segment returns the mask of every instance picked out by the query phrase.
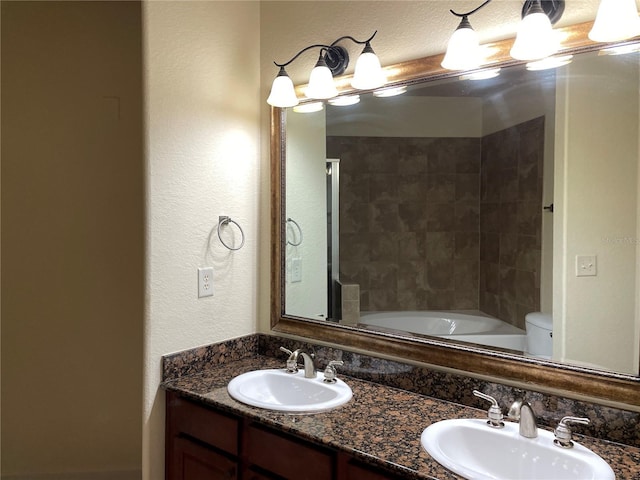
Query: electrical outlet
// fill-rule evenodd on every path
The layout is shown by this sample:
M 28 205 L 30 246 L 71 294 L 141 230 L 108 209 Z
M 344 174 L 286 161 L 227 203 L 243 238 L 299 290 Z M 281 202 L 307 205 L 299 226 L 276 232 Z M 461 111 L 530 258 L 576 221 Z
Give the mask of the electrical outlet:
M 202 268 L 198 268 L 198 298 L 213 296 L 213 267 L 204 267 Z
M 291 283 L 302 282 L 302 274 L 301 270 L 302 266 L 302 261 L 300 257 L 292 258 L 291 265 Z

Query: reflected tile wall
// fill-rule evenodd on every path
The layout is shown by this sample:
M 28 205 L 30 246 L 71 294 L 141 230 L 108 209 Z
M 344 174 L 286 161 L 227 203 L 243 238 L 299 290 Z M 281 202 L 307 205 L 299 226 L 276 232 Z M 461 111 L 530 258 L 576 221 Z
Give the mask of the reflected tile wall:
M 480 221 L 480 310 L 522 328 L 526 325 L 523 317 L 529 312 L 540 310 L 541 229 L 544 141 L 544 116 L 483 137 L 482 141 Z
M 542 169 L 544 142 L 544 118 L 539 118 L 481 138 L 397 138 L 375 137 L 327 137 L 327 156 L 340 159 L 340 274 L 343 282 L 360 284 L 361 311 L 410 310 L 480 310 L 523 328 L 525 313 L 540 309 L 540 288 Z
M 340 274 L 343 282 L 360 284 L 362 311 L 449 309 L 479 309 L 480 207 L 480 139 L 466 138 L 395 138 L 373 137 L 327 137 L 327 153 L 329 157 L 340 158 L 340 245 L 341 251 Z

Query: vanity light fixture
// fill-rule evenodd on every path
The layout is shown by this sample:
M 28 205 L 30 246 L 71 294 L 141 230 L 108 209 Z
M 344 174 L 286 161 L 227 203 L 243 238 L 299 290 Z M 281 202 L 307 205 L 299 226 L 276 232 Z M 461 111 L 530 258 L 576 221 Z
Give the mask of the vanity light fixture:
M 560 45 L 559 38 L 553 30 L 551 21 L 548 15 L 543 11 L 540 0 L 534 0 L 530 5 L 518 28 L 517 35 L 510 53 L 513 58 L 520 60 L 540 60 L 554 54 L 559 49 Z
M 523 5 L 522 12 L 522 20 L 519 26 L 517 36 L 511 51 L 511 56 L 518 60 L 538 60 L 552 55 L 559 49 L 560 41 L 557 33 L 553 31 L 552 26 L 562 15 L 566 0 L 545 0 L 542 4 L 540 0 L 526 0 Z M 450 10 L 453 15 L 461 18 L 460 24 L 449 40 L 446 53 L 441 64 L 443 68 L 450 70 L 471 70 L 479 67 L 483 63 L 485 56 L 479 43 L 478 36 L 471 26 L 468 17 L 487 5 L 493 0 L 486 0 L 477 8 L 465 13 L 460 13 Z
M 403 94 L 407 91 L 407 86 L 399 86 L 397 87 L 390 87 L 379 89 L 373 91 L 373 95 L 376 97 L 391 97 Z
M 317 99 L 327 99 L 335 97 L 338 93 L 333 80 L 333 76 L 340 75 L 346 70 L 349 60 L 348 51 L 337 43 L 347 39 L 361 45 L 365 45 L 363 50 L 356 63 L 354 74 L 351 83 L 354 88 L 364 90 L 375 89 L 385 84 L 386 78 L 379 61 L 372 48 L 370 42 L 376 36 L 377 31 L 366 40 L 360 41 L 350 36 L 342 36 L 329 45 L 319 44 L 311 45 L 303 49 L 287 62 L 283 63 L 273 62 L 280 70 L 272 85 L 271 92 L 266 102 L 273 106 L 285 108 L 294 106 L 299 103 L 293 83 L 284 69 L 303 53 L 309 50 L 319 48 L 319 58 L 311 73 L 305 94 L 308 98 Z
M 344 96 L 339 96 L 328 100 L 328 103 L 333 106 L 348 106 L 356 104 L 360 102 L 360 95 L 346 95 Z
M 636 6 L 636 0 L 601 0 L 598 10 L 597 15 L 592 28 L 588 35 L 590 39 L 596 42 L 613 42 L 625 40 L 640 35 L 640 18 Z
M 569 64 L 573 60 L 573 55 L 565 55 L 561 56 L 556 56 L 545 58 L 541 60 L 530 62 L 526 64 L 526 69 L 530 71 L 534 71 L 545 70 L 555 68 Z

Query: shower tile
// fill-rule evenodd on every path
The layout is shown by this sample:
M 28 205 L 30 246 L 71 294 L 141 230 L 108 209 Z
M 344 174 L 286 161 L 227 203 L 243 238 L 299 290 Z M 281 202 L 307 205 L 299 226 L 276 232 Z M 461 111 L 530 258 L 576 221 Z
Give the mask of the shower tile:
M 478 174 L 457 174 L 455 177 L 455 201 L 458 203 L 478 203 L 480 199 L 480 178 Z
M 454 264 L 452 260 L 435 260 L 427 259 L 427 284 L 430 289 L 435 290 L 452 290 L 454 286 Z
M 427 191 L 426 187 L 427 181 L 427 176 L 425 175 L 414 174 L 410 175 L 406 174 L 402 174 L 397 177 L 397 198 L 399 203 L 407 203 L 412 202 L 422 204 L 427 200 Z
M 370 175 L 367 173 L 348 173 L 340 172 L 340 201 L 347 204 L 356 203 L 365 203 L 369 202 L 369 179 Z
M 434 152 L 428 156 L 428 173 L 455 173 L 456 169 L 455 154 L 455 147 L 452 142 L 452 139 L 448 138 L 440 138 L 434 143 L 432 152 Z
M 509 301 L 514 302 L 517 300 L 517 271 L 513 268 L 505 267 L 500 265 L 499 272 L 499 283 L 500 281 L 499 289 L 501 297 Z
M 520 167 L 518 171 L 518 200 L 522 202 L 540 202 L 542 197 L 542 184 L 537 163 L 534 164 Z
M 345 203 L 340 204 L 340 215 L 339 219 L 340 223 L 340 230 L 341 234 L 354 233 L 366 234 L 369 229 L 368 217 L 369 205 L 368 203 Z
M 340 233 L 340 243 L 341 255 L 353 261 L 367 262 L 370 261 L 370 255 L 371 247 L 370 238 L 366 235 L 360 234 Z
M 480 237 L 478 232 L 457 232 L 454 234 L 455 238 L 455 253 L 454 255 L 456 259 L 469 259 L 477 261 L 480 256 Z
M 500 183 L 498 179 L 499 173 L 498 171 L 493 172 L 483 166 L 480 176 L 480 198 L 483 203 L 498 203 L 500 200 Z
M 398 291 L 409 290 L 415 291 L 420 290 L 424 290 L 426 285 L 426 280 L 425 276 L 426 264 L 422 261 L 403 261 L 399 263 L 397 275 L 397 285 Z
M 482 232 L 480 236 L 480 260 L 490 262 L 498 263 L 499 259 L 500 245 L 500 235 L 496 233 L 486 233 Z
M 397 147 L 391 146 L 386 146 L 383 144 L 376 144 L 372 145 L 369 145 L 367 150 L 367 161 L 369 165 L 368 171 L 372 173 L 378 173 L 394 174 L 398 173 L 398 164 L 395 160 L 398 156 L 397 151 Z
M 425 258 L 425 240 L 423 235 L 412 232 L 403 232 L 395 235 L 395 249 L 397 252 L 397 259 L 401 261 L 417 260 Z
M 398 202 L 399 179 L 397 175 L 392 175 L 376 173 L 371 173 L 369 179 L 369 198 L 371 203 L 381 203 Z
M 516 270 L 516 301 L 521 304 L 528 305 L 535 305 L 535 291 L 536 287 L 535 280 L 535 274 L 531 272 Z
M 477 233 L 480 229 L 480 208 L 477 202 L 473 204 L 459 204 L 455 205 L 455 219 L 454 230 L 462 232 L 472 232 Z
M 480 230 L 484 233 L 494 233 L 499 234 L 501 230 L 500 219 L 500 205 L 497 203 L 483 203 L 480 214 Z
M 499 182 L 500 200 L 502 202 L 517 202 L 519 199 L 519 181 L 518 170 L 515 165 L 514 167 L 503 170 L 501 170 L 497 179 L 495 179 Z
M 399 310 L 400 308 L 397 297 L 397 292 L 384 289 L 377 290 L 372 288 L 369 293 L 369 311 L 378 311 Z
M 483 313 L 499 318 L 499 299 L 497 295 L 486 292 L 480 292 L 480 309 Z
M 398 240 L 395 232 L 387 232 L 374 235 L 370 238 L 370 260 L 374 262 L 380 261 L 391 262 L 396 262 L 398 258 Z
M 533 236 L 518 235 L 517 240 L 518 247 L 517 248 L 517 256 L 516 267 L 519 269 L 534 272 L 540 272 L 541 256 L 541 251 L 537 244 L 537 238 Z
M 432 203 L 451 203 L 455 201 L 456 187 L 456 174 L 446 174 L 438 173 L 436 174 L 428 174 L 426 181 L 426 201 Z
M 427 221 L 427 230 L 434 232 L 450 232 L 454 231 L 455 219 L 454 217 L 455 211 L 453 204 L 439 204 L 427 203 L 426 209 Z
M 505 233 L 500 235 L 499 263 L 503 266 L 510 267 L 515 267 L 517 262 L 518 254 L 518 235 L 511 233 Z
M 405 231 L 420 232 L 425 231 L 427 222 L 425 214 L 424 204 L 408 203 L 400 203 L 398 206 L 398 231 Z
M 382 203 L 378 204 L 369 204 L 369 213 L 368 217 L 369 221 L 369 233 L 376 233 L 392 231 L 398 231 L 399 222 L 398 219 L 398 204 L 391 203 L 387 204 Z
M 518 229 L 518 203 L 514 202 L 509 203 L 501 203 L 499 213 L 499 231 L 505 233 L 517 233 Z
M 426 232 L 426 258 L 429 260 L 434 261 L 453 260 L 455 253 L 455 234 L 451 232 Z
M 370 262 L 366 267 L 369 272 L 369 291 L 384 291 L 386 290 L 395 292 L 397 287 L 398 271 L 398 264 L 393 262 L 377 261 L 379 262 Z
M 536 235 L 541 224 L 542 207 L 541 203 L 522 202 L 518 204 L 518 211 L 517 215 L 518 221 L 518 227 L 517 229 L 518 233 L 525 235 Z
M 453 308 L 454 300 L 453 292 L 449 290 L 439 291 L 433 290 L 426 292 L 427 309 L 432 310 L 450 310 Z
M 517 311 L 515 303 L 508 300 L 503 297 L 500 297 L 499 302 L 500 313 L 499 314 L 499 318 L 504 321 L 512 325 L 518 326 L 517 323 Z
M 456 143 L 457 153 L 455 159 L 455 169 L 456 173 L 480 173 L 481 138 L 459 138 L 455 139 Z
M 409 175 L 422 174 L 426 174 L 427 170 L 427 155 L 424 153 L 418 153 L 416 154 L 411 151 L 415 149 L 415 147 L 411 147 L 407 153 L 402 153 L 398 161 L 398 171 Z
M 494 263 L 482 262 L 481 267 L 481 275 L 482 279 L 481 282 L 483 286 L 483 290 L 488 293 L 498 295 L 500 292 L 500 269 L 499 265 Z
M 362 262 L 354 261 L 340 261 L 340 278 L 342 282 L 347 283 L 360 285 L 361 291 L 364 289 L 368 289 L 370 285 L 370 279 L 369 270 L 365 268 Z

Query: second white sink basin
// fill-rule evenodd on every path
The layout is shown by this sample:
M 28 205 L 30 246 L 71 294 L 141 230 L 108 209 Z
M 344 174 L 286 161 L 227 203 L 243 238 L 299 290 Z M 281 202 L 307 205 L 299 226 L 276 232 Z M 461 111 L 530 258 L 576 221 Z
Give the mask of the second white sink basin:
M 340 379 L 332 384 L 323 382 L 323 375 L 316 375 L 316 378 L 310 379 L 305 378 L 302 370 L 294 374 L 288 373 L 280 369 L 268 369 L 248 372 L 240 375 L 231 380 L 228 385 L 228 391 L 231 397 L 243 403 L 253 406 L 272 410 L 296 413 L 314 413 L 332 409 L 348 402 L 352 397 L 352 389 Z
M 447 468 L 467 479 L 476 480 L 502 479 L 509 480 L 614 480 L 615 476 L 610 466 L 599 456 L 585 447 L 574 442 L 574 447 L 570 449 L 563 449 L 553 444 L 554 434 L 538 428 L 538 438 L 531 439 L 520 436 L 518 423 L 506 422 L 504 429 L 495 429 L 488 426 L 485 420 L 475 419 L 453 419 L 435 423 L 426 428 L 421 435 L 421 444 L 434 459 Z

